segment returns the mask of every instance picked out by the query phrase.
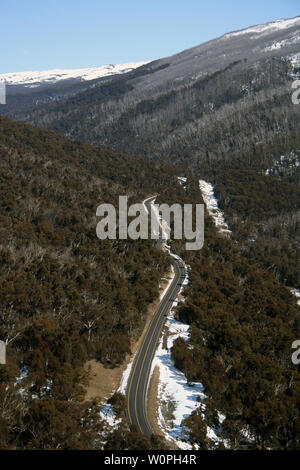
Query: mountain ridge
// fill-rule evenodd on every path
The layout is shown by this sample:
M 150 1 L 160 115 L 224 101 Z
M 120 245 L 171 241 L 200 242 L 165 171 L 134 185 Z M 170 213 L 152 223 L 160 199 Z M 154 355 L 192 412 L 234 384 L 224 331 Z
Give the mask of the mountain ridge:
M 30 71 L 16 72 L 0 74 L 0 81 L 4 81 L 9 85 L 22 85 L 26 87 L 37 87 L 43 84 L 51 84 L 67 80 L 78 80 L 87 81 L 118 74 L 126 73 L 148 63 L 148 61 L 144 61 L 142 62 L 132 62 L 121 64 L 109 64 L 101 66 L 83 68 L 69 69 L 51 69 L 43 71 Z

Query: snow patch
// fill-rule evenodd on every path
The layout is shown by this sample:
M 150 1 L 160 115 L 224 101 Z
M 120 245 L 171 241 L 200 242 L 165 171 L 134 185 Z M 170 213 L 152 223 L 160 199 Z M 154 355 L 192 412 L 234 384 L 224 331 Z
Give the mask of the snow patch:
M 293 54 L 289 56 L 289 59 L 293 67 L 297 67 L 300 66 L 300 53 L 295 53 L 297 54 Z
M 300 41 L 300 35 L 296 35 L 292 37 L 292 38 L 279 41 L 273 43 L 269 46 L 265 47 L 264 51 L 265 50 L 267 52 L 280 49 L 287 46 L 299 43 Z
M 269 176 L 273 175 L 274 176 L 279 176 L 282 174 L 292 174 L 296 168 L 300 167 L 300 161 L 299 157 L 296 152 L 292 151 L 287 155 L 282 155 L 279 160 L 276 160 L 271 168 L 269 168 L 265 171 L 265 175 Z
M 173 308 L 177 306 L 178 300 L 175 300 L 165 325 L 168 335 L 166 349 L 163 345 L 163 337 L 161 338 L 152 363 L 150 377 L 157 366 L 159 370 L 158 399 L 158 423 L 167 440 L 175 442 L 180 449 L 187 450 L 192 450 L 192 446 L 188 441 L 185 435 L 185 430 L 182 425 L 182 421 L 191 415 L 200 405 L 205 399 L 204 389 L 202 383 L 194 383 L 188 384 L 185 375 L 175 367 L 171 357 L 171 349 L 176 339 L 180 337 L 188 342 L 190 336 L 189 329 L 189 325 L 176 320 L 173 315 Z M 212 428 L 208 427 L 207 432 L 207 436 L 216 443 L 220 440 Z M 186 275 L 184 284 L 188 284 L 188 275 Z M 167 420 L 166 414 L 170 415 Z
M 100 413 L 100 417 L 106 424 L 110 429 L 109 430 L 110 432 L 115 429 L 117 429 L 119 425 L 121 422 L 121 418 L 117 419 L 115 414 L 113 410 L 111 405 L 106 403 L 107 404 L 102 404 L 102 408 Z
M 21 366 L 19 370 L 20 374 L 16 379 L 15 385 L 21 383 L 28 375 L 28 370 L 25 366 Z
M 203 198 L 205 204 L 207 208 L 208 213 L 213 219 L 216 226 L 219 232 L 230 235 L 231 231 L 228 226 L 224 219 L 224 213 L 219 209 L 217 200 L 214 194 L 214 189 L 211 183 L 209 183 L 203 180 L 199 180 L 199 185 Z
M 187 178 L 185 177 L 177 177 L 177 178 L 179 182 L 183 187 L 186 191 L 186 186 Z

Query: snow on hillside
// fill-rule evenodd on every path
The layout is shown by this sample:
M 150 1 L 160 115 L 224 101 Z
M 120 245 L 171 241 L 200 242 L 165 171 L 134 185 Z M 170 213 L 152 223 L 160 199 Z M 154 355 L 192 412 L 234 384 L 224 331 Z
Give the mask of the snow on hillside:
M 191 450 L 193 447 L 185 434 L 185 429 L 182 425 L 182 421 L 189 416 L 202 404 L 202 415 L 205 408 L 204 401 L 206 397 L 203 386 L 200 382 L 188 384 L 185 375 L 175 367 L 171 355 L 171 351 L 175 340 L 180 337 L 186 341 L 190 338 L 189 325 L 175 319 L 173 310 L 179 303 L 178 297 L 173 302 L 171 311 L 169 313 L 165 324 L 166 338 L 165 342 L 164 334 L 160 339 L 151 367 L 150 378 L 157 367 L 159 372 L 158 387 L 158 424 L 166 439 L 175 442 L 180 449 L 187 450 Z M 217 444 L 220 440 L 213 428 L 207 427 L 207 437 Z M 179 295 L 189 282 L 188 269 L 190 267 L 185 265 L 186 271 L 185 277 Z M 174 258 L 179 259 L 179 257 L 169 252 Z M 221 423 L 223 418 L 220 414 L 219 418 Z
M 300 53 L 295 53 L 297 54 L 293 54 L 288 57 L 293 68 L 293 73 L 290 73 L 291 78 L 293 78 L 293 80 L 299 79 L 300 77 L 299 71 L 296 69 L 299 69 L 300 65 Z
M 56 69 L 44 71 L 30 71 L 0 74 L 0 81 L 4 81 L 8 84 L 15 85 L 23 85 L 29 87 L 36 87 L 42 84 L 52 84 L 61 80 L 74 79 L 78 79 L 84 81 L 91 80 L 116 74 L 120 74 L 128 72 L 149 62 L 135 62 L 130 63 L 111 65 L 107 65 L 96 67 L 76 69 Z
M 300 65 L 300 53 L 295 53 L 297 54 L 293 54 L 289 57 L 291 62 L 294 67 L 295 65 L 295 67 Z
M 271 45 L 266 47 L 265 50 L 266 51 L 268 52 L 269 51 L 277 50 L 287 46 L 300 43 L 300 34 L 295 34 L 294 36 L 289 39 L 273 42 Z
M 135 358 L 136 354 L 134 354 L 131 359 L 123 373 L 119 387 L 117 391 L 122 394 L 126 395 L 126 391 L 128 384 L 128 382 L 131 372 Z
M 213 219 L 216 226 L 222 234 L 223 233 L 230 234 L 231 232 L 226 222 L 225 223 L 223 212 L 219 209 L 217 200 L 214 194 L 214 190 L 212 184 L 203 180 L 199 180 L 199 185 L 203 198 L 206 207 L 209 214 Z
M 104 403 L 103 405 L 102 403 L 102 408 L 100 414 L 101 419 L 103 420 L 106 425 L 106 426 L 110 432 L 114 429 L 117 429 L 119 425 L 121 422 L 121 418 L 117 418 L 110 404 Z
M 187 178 L 185 177 L 177 177 L 177 178 L 179 182 L 183 187 L 185 190 L 186 188 L 187 182 Z
M 231 38 L 237 36 L 248 34 L 259 34 L 275 32 L 275 31 L 282 30 L 295 26 L 300 26 L 300 17 L 289 19 L 282 19 L 271 22 L 264 24 L 254 26 L 244 29 L 225 34 L 222 38 Z
M 168 332 L 167 343 L 165 348 L 163 338 L 161 338 L 152 363 L 151 376 L 156 366 L 159 370 L 158 399 L 158 423 L 167 440 L 175 441 L 179 448 L 186 449 L 191 449 L 192 447 L 186 440 L 184 434 L 184 429 L 181 424 L 183 419 L 191 415 L 191 413 L 199 407 L 198 396 L 204 401 L 205 397 L 203 386 L 200 382 L 188 385 L 185 375 L 175 367 L 171 357 L 171 349 L 175 340 L 180 337 L 187 341 L 189 337 L 188 330 L 189 326 L 176 320 L 171 312 L 168 316 L 165 326 Z M 175 307 L 177 302 L 174 302 Z M 169 420 L 166 416 L 169 415 Z
M 292 151 L 287 155 L 282 155 L 279 160 L 276 160 L 271 168 L 269 168 L 265 171 L 265 175 L 270 176 L 279 176 L 282 174 L 293 174 L 296 169 L 300 167 L 300 159 L 298 155 L 299 151 L 298 149 L 297 153 L 293 151 Z
M 299 300 L 297 300 L 297 303 L 300 307 L 300 291 L 298 289 L 294 288 L 292 288 L 291 291 L 294 296 L 297 296 L 295 297 Z

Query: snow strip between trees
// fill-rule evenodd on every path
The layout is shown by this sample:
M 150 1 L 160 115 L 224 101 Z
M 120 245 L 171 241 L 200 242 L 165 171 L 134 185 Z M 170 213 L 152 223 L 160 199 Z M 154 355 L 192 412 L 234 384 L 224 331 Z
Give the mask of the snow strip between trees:
M 209 183 L 203 180 L 199 180 L 199 185 L 205 205 L 209 214 L 213 219 L 216 226 L 219 230 L 219 232 L 230 235 L 231 231 L 228 226 L 224 219 L 224 215 L 222 211 L 218 208 L 218 202 L 214 194 L 214 189 L 211 183 Z

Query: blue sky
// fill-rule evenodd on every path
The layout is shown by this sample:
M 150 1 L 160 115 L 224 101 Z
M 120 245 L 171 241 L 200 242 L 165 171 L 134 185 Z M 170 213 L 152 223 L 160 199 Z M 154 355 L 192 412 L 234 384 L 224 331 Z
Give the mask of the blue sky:
M 236 0 L 150 0 L 105 0 L 0 0 L 0 73 L 28 70 L 44 70 L 54 68 L 77 68 L 134 61 L 151 60 L 170 55 L 233 30 L 268 21 L 300 15 L 300 0 L 252 0 L 248 1 Z

